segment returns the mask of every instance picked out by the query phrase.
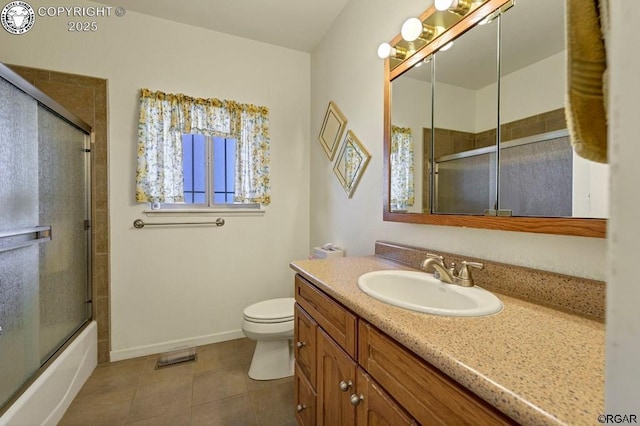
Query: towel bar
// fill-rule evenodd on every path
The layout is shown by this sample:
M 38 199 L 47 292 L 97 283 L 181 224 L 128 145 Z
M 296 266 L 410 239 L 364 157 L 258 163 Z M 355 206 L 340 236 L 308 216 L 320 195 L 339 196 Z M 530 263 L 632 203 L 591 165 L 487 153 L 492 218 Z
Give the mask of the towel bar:
M 221 218 L 217 218 L 215 221 L 211 222 L 163 222 L 145 223 L 143 220 L 139 219 L 134 220 L 133 225 L 135 229 L 141 229 L 147 226 L 184 225 L 215 225 L 219 228 L 225 224 L 225 220 Z

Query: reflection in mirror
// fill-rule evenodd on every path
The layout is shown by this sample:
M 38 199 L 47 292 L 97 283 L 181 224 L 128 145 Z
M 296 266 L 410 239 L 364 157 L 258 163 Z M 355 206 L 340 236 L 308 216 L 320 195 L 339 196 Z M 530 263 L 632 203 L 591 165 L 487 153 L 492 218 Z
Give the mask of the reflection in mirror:
M 432 93 L 431 83 L 432 69 L 432 64 L 429 56 L 391 82 L 391 116 L 390 185 L 390 207 L 392 211 L 401 212 L 430 212 L 430 200 L 429 167 L 431 161 L 429 155 L 431 143 Z
M 435 177 L 433 213 L 443 213 L 484 215 L 486 210 L 496 209 L 496 160 L 498 93 L 496 89 L 498 78 L 498 35 L 499 17 L 482 25 L 478 25 L 457 39 L 450 49 L 437 51 L 434 60 L 434 151 Z
M 359 180 L 363 173 L 370 159 L 370 155 L 351 130 L 349 130 L 346 135 L 341 147 L 333 169 L 339 181 L 343 187 L 349 198 L 351 198 L 354 192 Z
M 566 127 L 564 110 L 566 71 L 566 59 L 564 2 L 553 0 L 519 0 L 502 17 L 502 30 L 500 100 L 501 136 L 500 141 L 500 180 L 499 203 L 500 209 L 516 216 L 575 217 L 607 218 L 607 199 L 608 166 L 582 159 L 573 152 Z
M 606 198 L 607 166 L 582 160 L 574 156 L 567 143 L 564 104 L 566 72 L 564 46 L 556 47 L 555 41 L 564 41 L 563 1 L 556 0 L 519 0 L 515 3 L 511 0 L 483 0 L 469 14 L 404 59 L 389 57 L 385 60 L 384 113 L 385 170 L 383 219 L 389 221 L 605 238 L 607 213 Z M 427 81 L 417 90 L 404 89 L 403 85 L 411 83 L 407 69 L 413 72 L 418 61 L 431 57 L 431 88 Z M 394 148 L 396 166 L 392 166 L 392 133 L 395 125 L 396 141 L 406 141 L 410 136 L 414 150 L 413 170 L 403 179 L 400 166 L 411 154 Z M 527 189 L 529 196 L 520 197 L 524 183 L 545 182 L 540 189 Z M 426 24 L 436 11 L 431 5 L 420 17 Z M 406 112 L 420 114 L 415 125 L 405 120 Z M 441 50 L 451 40 L 456 41 L 450 53 Z M 484 20 L 501 14 L 492 24 L 480 26 Z M 495 41 L 476 45 L 484 34 Z M 392 174 L 395 181 L 408 190 L 391 188 Z M 491 82 L 483 78 L 487 69 L 493 76 Z M 399 33 L 391 42 L 401 44 Z M 459 165 L 472 162 L 471 170 Z M 410 189 L 413 176 L 413 205 Z M 460 53 L 467 43 L 473 46 Z M 433 157 L 428 148 L 434 144 Z M 553 149 L 541 152 L 545 145 Z M 436 161 L 439 172 L 434 175 Z

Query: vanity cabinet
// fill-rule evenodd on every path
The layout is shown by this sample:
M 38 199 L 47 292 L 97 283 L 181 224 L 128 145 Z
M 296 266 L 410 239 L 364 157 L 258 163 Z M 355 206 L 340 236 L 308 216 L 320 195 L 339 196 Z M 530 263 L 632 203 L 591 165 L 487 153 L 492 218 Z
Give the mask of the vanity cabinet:
M 357 317 L 299 276 L 296 276 L 295 291 L 296 298 L 294 344 L 296 358 L 294 387 L 296 418 L 299 425 L 407 425 L 416 424 L 392 398 L 357 364 Z
M 443 425 L 491 425 L 516 424 L 510 419 L 366 321 L 361 319 L 299 275 L 295 277 L 295 353 L 296 357 L 295 378 L 296 418 L 299 425 L 410 425 L 414 424 Z

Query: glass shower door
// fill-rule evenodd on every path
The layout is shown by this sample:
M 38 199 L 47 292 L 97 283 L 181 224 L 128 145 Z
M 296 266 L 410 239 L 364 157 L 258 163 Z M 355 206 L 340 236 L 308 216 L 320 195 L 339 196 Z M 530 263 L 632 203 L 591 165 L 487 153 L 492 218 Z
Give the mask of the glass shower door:
M 40 285 L 40 316 L 39 347 L 40 359 L 44 363 L 90 316 L 87 302 L 90 298 L 88 285 L 89 273 L 89 241 L 88 234 L 89 202 L 87 189 L 88 155 L 86 151 L 88 138 L 84 133 L 41 105 L 38 108 L 38 132 L 39 146 L 38 163 L 39 223 L 50 225 L 52 229 L 52 238 L 49 243 L 40 245 L 39 281 Z
M 4 78 L 0 76 L 0 411 L 18 395 L 45 364 L 91 317 L 90 302 L 90 234 L 88 225 L 90 216 L 89 145 L 88 134 L 54 112 Z
M 39 244 L 31 244 L 33 233 L 27 232 L 38 224 L 38 161 L 37 102 L 4 80 L 0 78 L 0 121 L 18 123 L 12 126 L 0 124 L 0 328 L 0 407 L 40 368 L 39 345 Z

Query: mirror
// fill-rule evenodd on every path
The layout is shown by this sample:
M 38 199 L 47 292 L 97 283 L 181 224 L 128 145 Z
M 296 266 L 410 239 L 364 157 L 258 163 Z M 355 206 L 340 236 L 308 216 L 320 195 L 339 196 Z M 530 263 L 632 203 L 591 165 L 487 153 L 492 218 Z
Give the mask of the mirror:
M 607 220 L 593 218 L 607 218 L 607 166 L 583 160 L 573 154 L 564 121 L 565 62 L 563 2 L 555 0 L 519 0 L 514 8 L 507 9 L 513 2 L 506 0 L 488 0 L 400 64 L 385 61 L 385 174 L 390 177 L 385 182 L 384 220 L 598 237 L 605 237 Z M 440 48 L 453 39 L 453 49 L 445 52 Z M 475 25 L 489 15 L 494 19 L 486 25 Z M 421 17 L 425 23 L 429 13 L 438 13 L 431 7 Z
M 515 6 L 502 15 L 501 29 L 502 33 L 500 95 L 500 176 L 499 209 L 515 216 L 571 217 L 604 218 L 608 217 L 608 166 L 582 159 L 573 152 L 564 114 L 566 67 L 565 18 L 564 3 L 553 0 L 519 0 Z
M 435 68 L 434 79 L 434 176 L 433 187 L 434 196 L 433 213 L 474 214 L 479 215 L 496 208 L 496 162 L 498 94 L 496 90 L 498 78 L 498 18 L 492 21 L 476 26 L 454 41 L 450 48 L 440 50 L 433 55 Z M 469 69 L 468 63 L 473 63 L 473 69 Z

